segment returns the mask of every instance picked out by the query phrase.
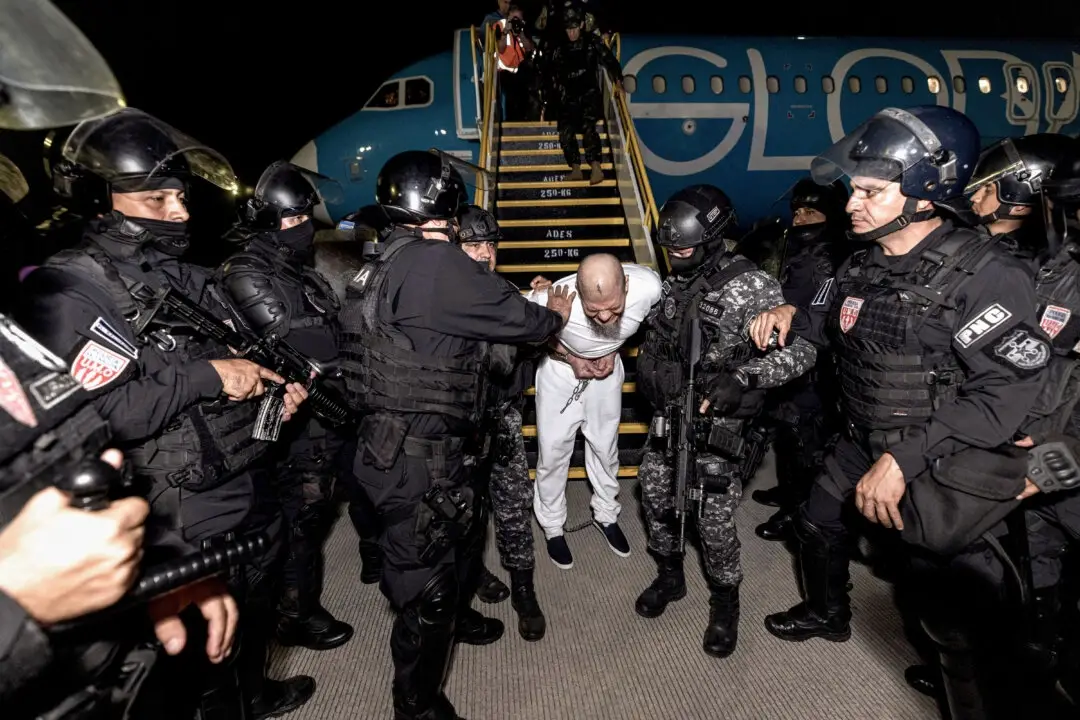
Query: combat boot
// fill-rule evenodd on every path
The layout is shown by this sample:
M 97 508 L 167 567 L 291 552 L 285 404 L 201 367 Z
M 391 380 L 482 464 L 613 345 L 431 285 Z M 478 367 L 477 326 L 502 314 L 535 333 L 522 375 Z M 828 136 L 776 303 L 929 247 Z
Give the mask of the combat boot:
M 591 162 L 590 185 L 597 185 L 603 181 L 603 173 L 601 163 L 598 161 Z
M 567 181 L 574 182 L 581 182 L 584 178 L 583 173 L 579 164 L 571 166 L 571 173 L 567 177 Z
M 736 648 L 738 636 L 738 627 L 740 615 L 739 585 L 724 585 L 710 582 L 710 614 L 709 623 L 704 634 L 702 647 L 706 654 L 719 658 L 725 658 L 731 655 Z
M 635 604 L 635 610 L 641 617 L 652 618 L 659 617 L 665 610 L 669 603 L 683 598 L 686 594 L 685 579 L 683 565 L 683 556 L 680 552 L 667 556 L 657 555 L 658 576 L 638 597 Z
M 798 552 L 805 600 L 787 611 L 770 615 L 765 618 L 766 630 L 780 639 L 799 642 L 818 637 L 835 642 L 844 642 L 850 638 L 850 599 L 848 593 L 848 557 L 841 538 L 829 538 L 818 528 L 801 516 L 795 523 L 794 529 L 799 542 Z
M 383 563 L 383 555 L 375 540 L 373 539 L 361 539 L 359 542 L 359 551 L 362 564 L 360 578 L 362 584 L 371 584 L 379 582 L 382 573 Z
M 504 624 L 499 619 L 486 617 L 479 612 L 470 608 L 462 610 L 458 616 L 455 631 L 455 638 L 457 642 L 473 645 L 486 645 L 498 641 L 504 633 Z
M 511 605 L 519 617 L 518 631 L 521 637 L 527 641 L 538 641 L 544 637 L 546 630 L 546 618 L 541 610 L 536 597 L 533 582 L 534 568 L 511 570 Z
M 483 602 L 490 604 L 500 603 L 510 596 L 510 589 L 497 577 L 490 572 L 486 567 L 482 567 L 480 573 L 479 582 L 476 592 L 476 596 Z

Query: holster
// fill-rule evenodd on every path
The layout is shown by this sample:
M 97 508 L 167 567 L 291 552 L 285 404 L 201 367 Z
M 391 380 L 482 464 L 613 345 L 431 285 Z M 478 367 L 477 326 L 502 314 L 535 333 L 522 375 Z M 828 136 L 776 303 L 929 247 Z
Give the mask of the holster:
M 470 529 L 476 510 L 477 496 L 473 489 L 465 485 L 450 485 L 447 469 L 447 458 L 453 451 L 461 452 L 462 443 L 460 439 L 427 440 L 407 437 L 402 446 L 407 456 L 425 459 L 432 485 L 424 494 L 417 508 L 415 531 L 419 560 L 425 565 L 433 565 L 457 545 Z

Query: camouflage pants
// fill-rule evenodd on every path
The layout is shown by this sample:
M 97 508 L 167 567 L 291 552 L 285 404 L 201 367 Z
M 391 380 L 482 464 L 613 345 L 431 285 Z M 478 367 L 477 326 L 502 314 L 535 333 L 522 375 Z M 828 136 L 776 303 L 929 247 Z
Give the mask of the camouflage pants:
M 518 409 L 511 406 L 500 420 L 497 430 L 495 443 L 492 449 L 493 457 L 490 481 L 490 492 L 495 528 L 496 543 L 503 564 L 507 569 L 520 570 L 533 568 L 535 563 L 532 525 L 533 482 L 530 477 L 522 433 L 522 418 Z
M 697 513 L 687 518 L 687 522 L 696 521 L 703 551 L 707 576 L 711 582 L 724 585 L 737 585 L 741 582 L 740 545 L 736 530 L 735 514 L 742 496 L 742 482 L 735 470 L 736 466 L 711 456 L 699 456 L 699 462 L 713 461 L 723 470 L 730 468 L 728 476 L 731 483 L 726 493 L 707 493 L 703 517 L 699 518 Z M 664 453 L 646 449 L 638 471 L 650 550 L 659 555 L 669 556 L 678 552 L 678 523 L 674 514 L 674 469 L 667 461 Z

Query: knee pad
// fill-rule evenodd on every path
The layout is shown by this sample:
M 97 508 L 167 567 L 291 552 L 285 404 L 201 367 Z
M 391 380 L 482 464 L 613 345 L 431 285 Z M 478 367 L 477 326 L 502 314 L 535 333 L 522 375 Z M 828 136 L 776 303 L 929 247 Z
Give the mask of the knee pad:
M 441 627 L 449 626 L 453 624 L 458 607 L 459 593 L 459 585 L 454 566 L 447 564 L 437 569 L 435 573 L 425 586 L 421 594 L 417 608 L 419 620 L 422 625 Z
M 796 537 L 801 544 L 824 549 L 838 545 L 843 542 L 843 532 L 837 532 L 833 529 L 814 523 L 808 516 L 804 504 L 797 514 L 793 527 Z

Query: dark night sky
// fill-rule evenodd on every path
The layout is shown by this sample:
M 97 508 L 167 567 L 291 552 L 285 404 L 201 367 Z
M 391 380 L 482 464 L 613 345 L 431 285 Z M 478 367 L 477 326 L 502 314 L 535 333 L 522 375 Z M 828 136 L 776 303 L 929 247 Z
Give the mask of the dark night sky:
M 264 167 L 279 157 L 288 158 L 305 142 L 360 107 L 388 75 L 427 54 L 451 47 L 453 29 L 478 23 L 496 0 L 453 0 L 405 3 L 395 0 L 303 0 L 297 3 L 242 0 L 182 0 L 168 3 L 143 0 L 56 0 L 56 4 L 87 34 L 113 68 L 131 105 L 156 115 L 227 155 L 246 184 L 253 184 Z M 764 10 L 740 3 L 692 3 L 690 11 L 674 12 L 675 4 L 655 3 L 656 13 L 641 10 L 646 3 L 606 0 L 608 26 L 625 32 L 664 31 L 726 35 L 808 35 L 1009 36 L 1021 27 L 1025 36 L 1080 37 L 1080 3 L 1059 2 L 1052 15 L 1031 23 L 1030 3 L 1025 17 L 997 10 L 975 20 L 968 14 L 975 3 L 945 3 L 956 8 L 954 21 L 928 10 L 924 14 L 902 9 L 895 21 L 884 21 L 886 3 L 779 3 Z M 802 7 L 806 17 L 779 17 L 778 7 Z M 936 1 L 927 8 L 942 8 Z

